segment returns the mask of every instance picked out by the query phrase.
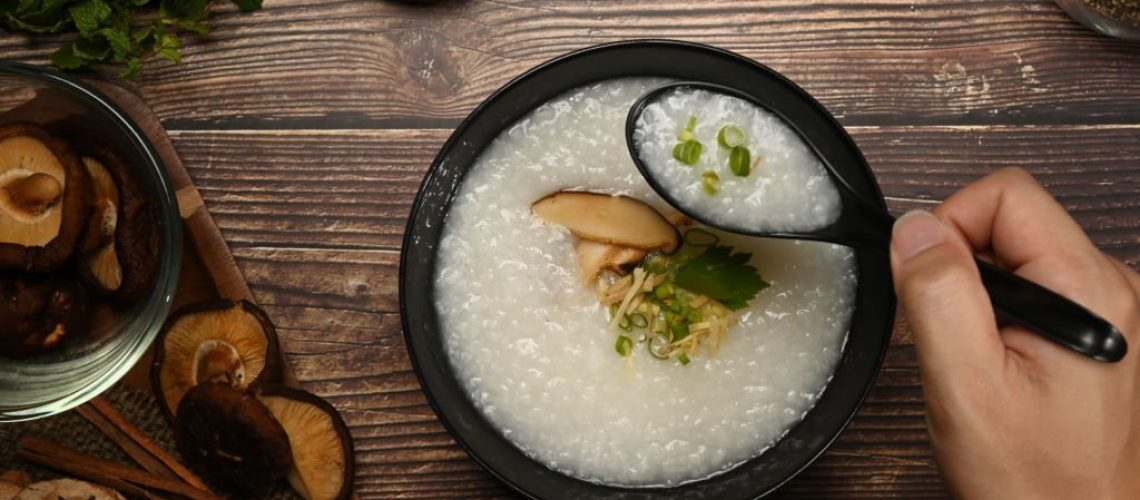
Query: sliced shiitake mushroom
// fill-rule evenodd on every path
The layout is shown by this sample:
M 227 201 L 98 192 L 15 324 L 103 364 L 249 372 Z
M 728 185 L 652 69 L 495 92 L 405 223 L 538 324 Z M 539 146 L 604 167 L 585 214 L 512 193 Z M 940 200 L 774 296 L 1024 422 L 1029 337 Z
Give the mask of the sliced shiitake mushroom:
M 255 390 L 257 399 L 267 408 L 288 435 L 293 457 L 293 464 L 287 476 L 290 485 L 306 500 L 342 500 L 350 497 L 354 475 L 354 467 L 352 441 L 345 424 L 337 411 L 326 401 L 308 392 L 276 384 L 257 385 Z
M 584 284 L 589 284 L 595 281 L 604 269 L 619 274 L 625 274 L 627 266 L 636 264 L 642 261 L 648 253 L 644 250 L 601 243 L 581 238 L 576 244 L 576 252 L 578 257 L 579 271 Z
M 145 293 L 156 271 L 159 239 L 153 211 L 149 209 L 149 201 L 123 163 L 111 152 L 105 151 L 97 155 L 83 157 L 82 161 L 92 180 L 93 210 L 87 224 L 79 265 L 80 276 L 86 284 L 120 304 L 130 304 Z
M 588 192 L 563 191 L 545 197 L 532 204 L 533 213 L 546 222 L 563 226 L 578 237 L 596 242 L 650 251 L 673 252 L 679 248 L 681 240 L 676 228 L 655 209 L 641 201 L 627 197 Z
M 289 471 L 293 459 L 288 435 L 271 413 L 253 395 L 223 383 L 203 383 L 186 392 L 178 407 L 175 420 L 175 440 L 177 448 L 189 465 L 214 487 L 242 498 L 258 498 L 264 496 Z
M 0 268 L 45 273 L 57 269 L 72 256 L 79 242 L 90 208 L 89 176 L 68 146 L 34 125 L 15 124 L 0 127 Z
M 23 358 L 41 354 L 55 347 L 65 340 L 77 336 L 83 329 L 87 314 L 87 297 L 82 287 L 74 283 L 30 277 L 6 276 L 0 278 L 0 357 Z
M 238 302 L 223 300 L 198 303 L 184 306 L 169 317 L 158 340 L 152 371 L 152 381 L 155 393 L 167 415 L 173 417 L 178 411 L 182 397 L 196 385 L 206 382 L 220 382 L 242 390 L 257 381 L 277 381 L 280 377 L 277 359 L 277 337 L 274 327 L 263 311 L 247 301 Z

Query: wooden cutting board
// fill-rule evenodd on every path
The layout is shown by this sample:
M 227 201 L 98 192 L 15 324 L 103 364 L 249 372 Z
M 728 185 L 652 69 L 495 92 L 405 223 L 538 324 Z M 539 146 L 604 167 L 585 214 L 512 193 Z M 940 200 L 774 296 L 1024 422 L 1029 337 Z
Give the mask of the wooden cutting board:
M 100 91 L 117 104 L 136 124 L 148 138 L 161 159 L 172 187 L 176 194 L 179 212 L 183 222 L 183 263 L 172 311 L 188 303 L 216 299 L 245 300 L 256 303 L 251 292 L 214 220 L 207 210 L 199 192 L 180 159 L 170 139 L 157 117 L 141 98 L 125 88 L 107 81 L 89 80 L 88 84 Z M 124 383 L 147 391 L 151 390 L 150 371 L 153 348 L 137 363 L 124 379 Z M 280 347 L 279 350 L 284 381 L 288 385 L 296 386 L 295 376 Z

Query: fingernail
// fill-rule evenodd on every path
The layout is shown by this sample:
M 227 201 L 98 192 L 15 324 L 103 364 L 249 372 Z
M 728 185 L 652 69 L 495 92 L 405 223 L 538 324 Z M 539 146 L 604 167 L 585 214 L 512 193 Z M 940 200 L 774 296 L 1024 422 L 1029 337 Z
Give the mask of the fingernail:
M 930 212 L 923 210 L 915 210 L 905 214 L 894 223 L 892 234 L 892 244 L 897 255 L 903 259 L 907 260 L 932 247 L 939 245 L 946 241 L 946 234 L 943 224 Z

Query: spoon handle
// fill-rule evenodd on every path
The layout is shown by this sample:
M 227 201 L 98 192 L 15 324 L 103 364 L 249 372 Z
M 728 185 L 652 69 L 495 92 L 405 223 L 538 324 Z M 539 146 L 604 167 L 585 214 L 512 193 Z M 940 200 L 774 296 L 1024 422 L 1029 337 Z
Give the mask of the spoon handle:
M 994 264 L 978 259 L 977 263 L 983 283 L 987 291 L 996 314 L 1001 317 L 1025 327 L 1070 349 L 1099 361 L 1117 362 L 1127 353 L 1127 344 L 1121 333 L 1109 322 L 1080 305 L 1050 290 L 1027 279 L 1002 269 Z
M 1044 337 L 1095 360 L 1107 362 L 1117 362 L 1127 353 L 1127 344 L 1122 334 L 1109 322 L 1082 306 L 1040 285 L 986 261 L 975 259 L 983 284 L 986 289 L 995 313 L 999 317 L 1020 325 Z M 842 221 L 841 227 L 849 228 L 846 233 L 828 236 L 831 241 L 839 241 L 863 248 L 881 251 L 889 249 L 894 218 L 884 210 L 863 203 L 859 200 L 848 200 L 842 217 L 850 214 L 851 220 Z

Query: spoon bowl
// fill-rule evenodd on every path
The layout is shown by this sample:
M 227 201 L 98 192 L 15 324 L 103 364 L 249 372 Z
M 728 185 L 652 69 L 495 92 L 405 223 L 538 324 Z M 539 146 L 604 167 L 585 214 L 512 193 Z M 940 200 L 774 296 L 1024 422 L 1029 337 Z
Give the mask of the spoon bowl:
M 894 219 L 887 211 L 863 199 L 837 171 L 811 139 L 773 104 L 727 86 L 690 81 L 669 84 L 648 92 L 631 107 L 626 123 L 626 142 L 633 162 L 652 188 L 668 203 L 687 216 L 706 225 L 731 232 L 753 236 L 814 240 L 835 243 L 882 253 L 888 253 Z M 742 220 L 724 221 L 688 200 L 677 188 L 659 177 L 665 168 L 688 168 L 673 160 L 668 160 L 676 165 L 650 166 L 637 138 L 640 119 L 648 107 L 677 92 L 708 92 L 742 100 L 776 116 L 798 136 L 819 161 L 838 195 L 840 212 L 832 221 L 822 226 L 786 227 L 775 228 L 756 221 Z M 1068 348 L 1095 360 L 1109 362 L 1119 361 L 1127 352 L 1126 342 L 1120 332 L 1107 321 L 1076 303 L 1048 289 L 986 261 L 975 259 L 995 313 Z M 805 186 L 783 186 L 783 189 L 801 189 Z M 810 205 L 796 208 L 810 210 Z

